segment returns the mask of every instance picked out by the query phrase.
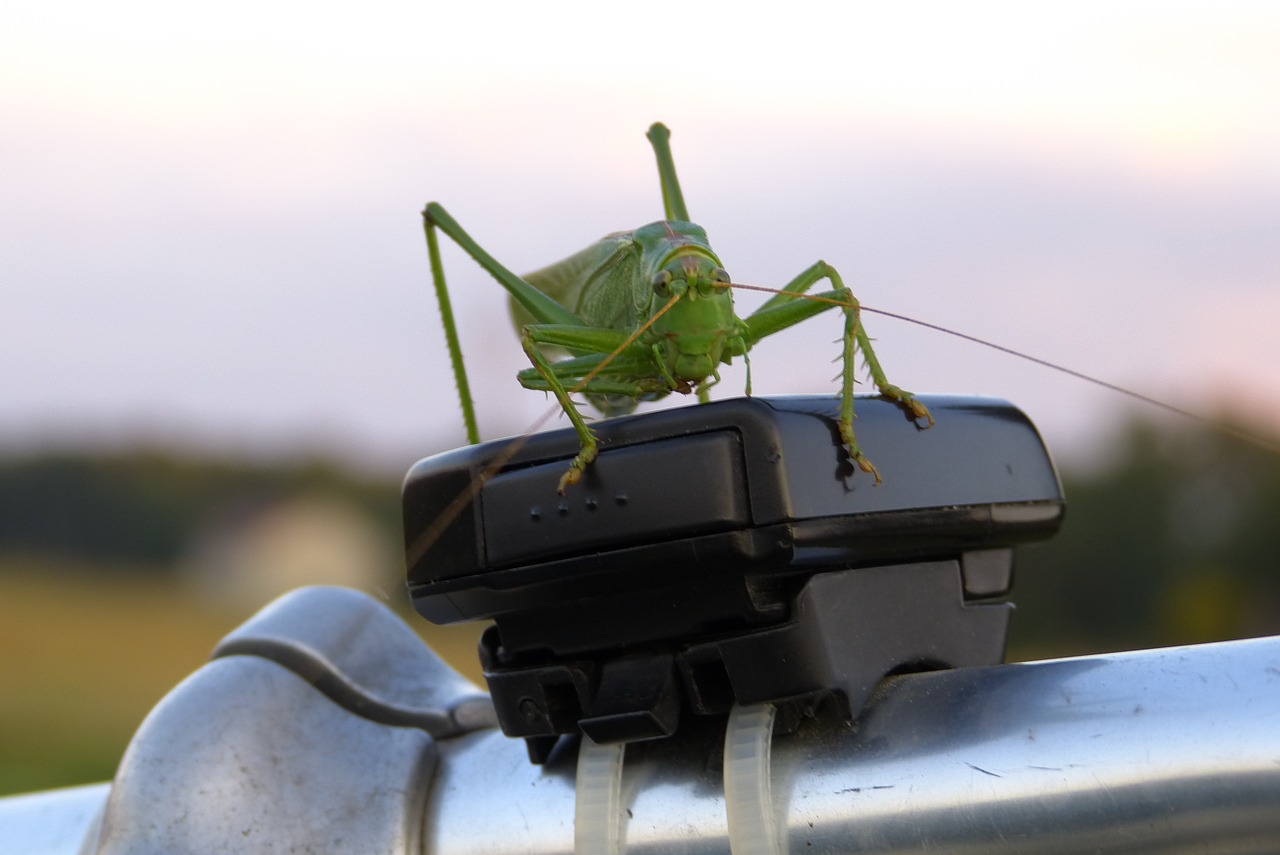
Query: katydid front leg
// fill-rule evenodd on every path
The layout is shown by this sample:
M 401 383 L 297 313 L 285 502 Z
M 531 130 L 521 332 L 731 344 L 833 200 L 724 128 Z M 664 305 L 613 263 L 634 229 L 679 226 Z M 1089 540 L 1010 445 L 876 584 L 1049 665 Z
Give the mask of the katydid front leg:
M 565 495 L 568 487 L 579 482 L 583 472 L 596 458 L 598 453 L 598 441 L 571 399 L 568 391 L 557 377 L 551 365 L 541 353 L 529 327 L 525 327 L 521 333 L 521 344 L 539 376 L 543 379 L 572 423 L 580 439 L 580 450 L 558 482 L 557 491 L 561 496 Z
M 521 331 L 521 344 L 534 367 L 532 376 L 527 370 L 516 375 L 524 387 L 552 392 L 575 428 L 580 440 L 580 450 L 558 483 L 558 494 L 564 495 L 569 487 L 579 482 L 586 467 L 597 458 L 599 442 L 570 397 L 570 391 L 606 394 L 618 394 L 636 397 L 653 390 L 643 384 L 616 379 L 605 363 L 606 359 L 627 365 L 634 362 L 636 355 L 643 355 L 645 351 L 628 342 L 626 334 L 611 329 L 557 325 L 527 325 Z M 549 362 L 539 349 L 540 344 L 592 351 L 589 355 L 556 363 Z M 566 388 L 566 382 L 579 381 Z
M 877 484 L 882 481 L 879 472 L 860 450 L 853 427 L 854 407 L 855 352 L 860 347 L 873 381 L 881 395 L 897 402 L 916 420 L 925 419 L 932 428 L 934 421 L 927 408 L 910 393 L 889 382 L 861 323 L 858 302 L 835 269 L 820 260 L 804 271 L 745 320 L 745 346 L 749 348 L 762 339 L 836 306 L 841 308 L 845 316 L 842 356 L 843 363 L 839 428 L 840 437 L 852 459 L 862 470 L 874 476 Z M 797 299 L 823 278 L 835 287 L 829 291 Z

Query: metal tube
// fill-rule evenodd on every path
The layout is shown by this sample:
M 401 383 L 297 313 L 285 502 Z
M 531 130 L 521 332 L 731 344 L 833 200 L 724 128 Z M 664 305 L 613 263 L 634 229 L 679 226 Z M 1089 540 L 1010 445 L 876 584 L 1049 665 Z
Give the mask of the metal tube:
M 774 739 L 771 779 L 775 816 L 787 852 L 1040 852 L 1120 851 L 1275 852 L 1280 844 L 1280 639 L 1266 639 L 899 676 L 888 680 L 854 726 L 822 717 Z M 572 750 L 541 768 L 528 764 L 522 743 L 486 732 L 445 741 L 424 829 L 425 850 L 436 855 L 550 855 L 573 852 L 574 779 Z M 683 730 L 677 738 L 628 747 L 622 785 L 624 851 L 635 853 L 724 853 L 730 851 L 721 778 L 723 722 L 711 720 Z
M 1257 640 L 898 676 L 885 681 L 856 724 L 822 716 L 772 740 L 769 781 L 774 821 L 783 852 L 816 852 L 1275 852 L 1280 846 L 1280 637 Z M 423 834 L 403 834 L 399 850 L 450 855 L 566 855 L 574 851 L 575 747 L 569 742 L 542 768 L 528 763 L 524 742 L 486 730 L 437 740 L 438 762 L 420 769 L 402 815 Z M 623 851 L 643 855 L 695 855 L 731 852 L 722 780 L 724 720 L 702 718 L 685 722 L 676 738 L 628 745 L 622 772 L 619 823 Z M 91 852 L 109 787 L 97 786 L 0 800 L 0 836 L 6 851 Z M 298 715 L 286 715 L 315 745 L 346 744 L 356 723 L 391 754 L 375 754 L 359 776 L 347 765 L 320 776 L 304 774 L 318 761 L 290 750 L 274 758 L 294 771 L 292 787 L 311 786 L 319 796 L 333 789 L 342 805 L 372 797 L 406 729 L 360 719 L 307 687 L 301 705 L 347 726 L 311 728 Z M 264 799 L 262 826 L 283 840 L 305 839 L 281 792 L 249 788 L 254 799 Z M 188 842 L 188 851 L 212 851 L 224 832 L 239 840 L 244 816 L 236 812 L 232 821 Z M 150 745 L 171 766 L 199 778 L 208 765 L 200 752 L 164 755 L 163 745 Z M 281 710 L 281 695 L 244 688 L 251 718 Z M 174 692 L 178 699 L 228 668 L 223 659 Z M 224 751 L 257 750 L 257 744 L 221 731 Z M 203 791 L 192 790 L 190 809 L 200 812 L 213 809 Z M 139 819 L 160 821 L 152 799 L 138 805 Z M 276 667 L 254 657 L 230 657 L 231 665 Z M 349 819 L 352 836 L 370 816 L 356 811 Z M 192 739 L 205 740 L 209 722 L 199 717 Z M 149 746 L 145 725 L 130 756 Z M 226 721 L 204 703 L 213 723 Z

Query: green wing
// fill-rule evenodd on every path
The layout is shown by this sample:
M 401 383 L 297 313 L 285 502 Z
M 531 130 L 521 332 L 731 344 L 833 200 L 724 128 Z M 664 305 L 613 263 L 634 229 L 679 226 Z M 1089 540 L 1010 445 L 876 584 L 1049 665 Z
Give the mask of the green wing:
M 559 262 L 525 275 L 526 281 L 567 309 L 573 312 L 587 325 L 617 329 L 631 329 L 634 325 L 636 316 L 647 308 L 647 292 L 638 295 L 636 286 L 640 256 L 631 231 L 610 234 L 583 250 Z M 513 298 L 510 302 L 511 314 L 517 328 L 536 323 L 536 319 Z M 645 301 L 637 307 L 636 302 L 642 296 Z

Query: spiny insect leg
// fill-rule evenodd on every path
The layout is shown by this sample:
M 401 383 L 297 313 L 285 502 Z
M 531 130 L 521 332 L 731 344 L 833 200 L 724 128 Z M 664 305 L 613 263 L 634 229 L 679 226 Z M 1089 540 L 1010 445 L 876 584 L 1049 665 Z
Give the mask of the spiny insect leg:
M 889 383 L 862 325 L 858 303 L 835 269 L 822 260 L 807 268 L 745 320 L 748 347 L 765 337 L 836 306 L 840 307 L 845 316 L 842 355 L 840 437 L 852 460 L 864 471 L 874 476 L 878 484 L 881 480 L 877 469 L 861 452 L 853 429 L 854 403 L 855 358 L 857 349 L 861 349 L 873 381 L 881 393 L 902 405 L 916 419 L 927 419 L 930 426 L 934 423 L 927 409 L 912 394 Z M 829 291 L 811 295 L 806 292 L 824 278 L 836 287 Z

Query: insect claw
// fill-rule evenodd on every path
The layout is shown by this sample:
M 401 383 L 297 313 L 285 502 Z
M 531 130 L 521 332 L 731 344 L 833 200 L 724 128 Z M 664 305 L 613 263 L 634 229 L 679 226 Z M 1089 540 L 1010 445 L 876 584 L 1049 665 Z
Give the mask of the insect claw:
M 576 484 L 581 480 L 584 470 L 597 458 L 598 448 L 593 444 L 583 446 L 578 454 L 571 463 L 569 468 L 561 477 L 558 483 L 557 489 L 558 495 L 565 496 L 568 488 Z
M 558 483 L 557 490 L 558 495 L 562 496 L 566 496 L 568 487 L 577 484 L 581 478 L 581 472 L 571 467 L 560 479 Z
M 840 438 L 851 459 L 861 470 L 874 476 L 876 487 L 882 483 L 882 479 L 878 470 L 862 453 L 855 439 L 852 424 L 841 421 L 839 428 Z
M 861 470 L 874 476 L 876 487 L 882 483 L 882 479 L 878 470 L 867 458 L 860 453 L 854 454 L 854 460 Z
M 878 388 L 882 395 L 896 402 L 906 410 L 919 429 L 927 429 L 935 426 L 935 421 L 927 407 L 908 392 L 894 385 L 887 384 Z M 922 426 L 917 423 L 921 420 L 927 421 L 927 425 Z

